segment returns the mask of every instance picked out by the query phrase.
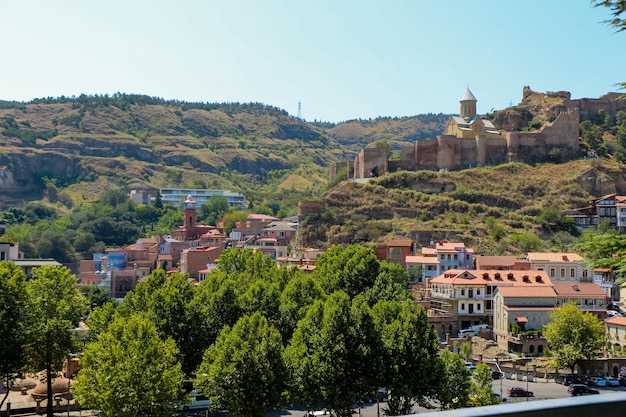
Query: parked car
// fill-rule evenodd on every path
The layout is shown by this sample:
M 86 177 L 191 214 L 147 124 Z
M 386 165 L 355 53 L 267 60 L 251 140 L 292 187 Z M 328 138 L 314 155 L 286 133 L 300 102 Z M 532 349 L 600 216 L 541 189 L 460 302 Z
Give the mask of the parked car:
M 573 383 L 574 381 L 574 377 L 570 374 L 558 374 L 555 378 L 555 382 L 567 386 Z
M 476 369 L 476 365 L 475 365 L 471 362 L 465 362 L 466 367 L 471 371 L 474 371 Z
M 493 371 L 491 372 L 492 378 L 493 380 L 497 380 L 502 378 L 503 375 L 502 374 L 500 371 Z
M 607 310 L 606 312 L 606 316 L 607 318 L 618 317 L 620 315 L 617 311 L 613 310 Z
M 501 398 L 500 394 L 496 393 L 494 393 L 494 396 L 498 399 L 503 403 L 507 402 L 507 398 L 506 396 L 502 396 Z
M 592 377 L 588 379 L 587 385 L 591 386 L 604 387 L 606 387 L 607 386 L 607 382 L 604 378 L 600 377 Z
M 194 390 L 188 394 L 191 399 L 190 403 L 179 406 L 179 410 L 203 409 L 208 409 L 211 403 L 209 399 L 205 396 L 199 394 Z
M 607 383 L 607 386 L 620 386 L 620 382 L 619 379 L 616 378 L 611 376 L 609 376 L 605 378 L 605 379 Z
M 599 391 L 598 391 L 587 386 L 582 384 L 573 384 L 568 387 L 568 392 L 573 396 L 589 394 L 599 394 Z
M 534 393 L 523 388 L 519 387 L 512 387 L 507 390 L 507 395 L 510 397 L 534 397 Z
M 622 376 L 619 379 L 620 385 L 622 386 L 626 386 L 626 377 Z

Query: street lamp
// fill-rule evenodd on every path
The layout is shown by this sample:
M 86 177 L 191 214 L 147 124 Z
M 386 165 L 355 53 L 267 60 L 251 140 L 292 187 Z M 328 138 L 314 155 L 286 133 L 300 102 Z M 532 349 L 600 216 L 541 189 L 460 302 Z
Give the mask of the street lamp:
M 497 368 L 500 373 L 500 400 L 503 401 L 503 389 L 502 385 L 503 381 L 502 380 L 504 376 L 504 375 L 499 365 L 499 363 L 498 358 L 494 358 L 495 363 Z

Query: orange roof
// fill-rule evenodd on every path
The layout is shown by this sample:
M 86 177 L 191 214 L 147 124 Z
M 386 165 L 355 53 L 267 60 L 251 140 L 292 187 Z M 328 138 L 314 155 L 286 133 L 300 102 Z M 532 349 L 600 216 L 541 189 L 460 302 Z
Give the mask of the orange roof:
M 626 317 L 617 316 L 605 320 L 605 323 L 612 325 L 622 326 L 626 326 Z
M 549 287 L 553 284 L 545 271 L 513 270 L 506 271 L 494 270 L 450 270 L 431 280 L 431 284 L 469 285 L 482 285 L 515 286 L 520 285 L 527 286 L 545 286 Z
M 421 251 L 423 256 L 424 255 L 436 256 L 437 252 L 436 249 L 428 247 L 422 247 Z
M 503 286 L 499 286 L 498 290 L 503 297 L 522 297 L 545 298 L 556 298 L 556 293 L 552 287 L 544 286 L 511 286 L 507 287 Z
M 560 253 L 538 252 L 530 252 L 527 256 L 531 262 L 544 261 L 556 263 L 557 262 L 579 262 L 583 260 L 581 256 L 575 253 Z
M 606 297 L 607 295 L 605 291 L 601 287 L 594 283 L 590 282 L 562 283 L 560 282 L 554 282 L 554 289 L 558 296 L 563 297 Z
M 409 263 L 436 264 L 440 264 L 440 260 L 436 257 L 428 256 L 407 256 L 405 259 L 405 263 Z
M 251 213 L 252 214 L 248 214 L 246 218 L 250 220 L 279 220 L 279 219 L 273 216 L 263 214 L 259 214 Z

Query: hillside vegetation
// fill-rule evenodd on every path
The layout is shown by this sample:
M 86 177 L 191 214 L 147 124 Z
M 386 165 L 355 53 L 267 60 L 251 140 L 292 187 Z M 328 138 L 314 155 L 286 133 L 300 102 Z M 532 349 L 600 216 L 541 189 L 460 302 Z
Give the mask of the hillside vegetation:
M 277 108 L 257 103 L 242 104 L 236 103 L 219 104 L 189 103 L 136 95 L 117 94 L 113 96 L 82 96 L 75 98 L 38 99 L 28 103 L 0 102 L 0 208 L 25 205 L 29 202 L 44 199 L 49 185 L 66 190 L 73 204 L 92 201 L 109 189 L 178 187 L 228 189 L 244 193 L 254 205 L 271 202 L 295 210 L 298 199 L 318 196 L 327 186 L 327 167 L 333 161 L 350 159 L 371 140 L 388 140 L 392 142 L 407 142 L 442 129 L 444 117 L 419 116 L 412 118 L 353 121 L 338 125 L 307 123 Z
M 562 215 L 565 210 L 584 206 L 596 196 L 612 193 L 626 193 L 623 168 L 619 163 L 607 159 L 596 158 L 573 161 L 565 164 L 544 164 L 535 166 L 518 163 L 448 172 L 419 171 L 394 173 L 363 184 L 346 180 L 322 195 L 321 200 L 327 204 L 323 212 L 307 217 L 301 226 L 301 245 L 327 247 L 334 244 L 360 243 L 375 246 L 392 239 L 409 238 L 426 245 L 432 240 L 462 240 L 479 253 L 492 254 L 519 254 L 526 251 L 552 248 L 567 249 L 577 234 L 571 223 Z

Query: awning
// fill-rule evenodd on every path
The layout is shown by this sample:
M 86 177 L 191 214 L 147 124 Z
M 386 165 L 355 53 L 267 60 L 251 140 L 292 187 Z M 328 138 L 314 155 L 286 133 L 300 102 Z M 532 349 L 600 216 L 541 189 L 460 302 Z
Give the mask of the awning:
M 527 323 L 528 321 L 527 317 L 523 316 L 518 316 L 520 317 L 516 317 L 515 320 L 518 323 Z

